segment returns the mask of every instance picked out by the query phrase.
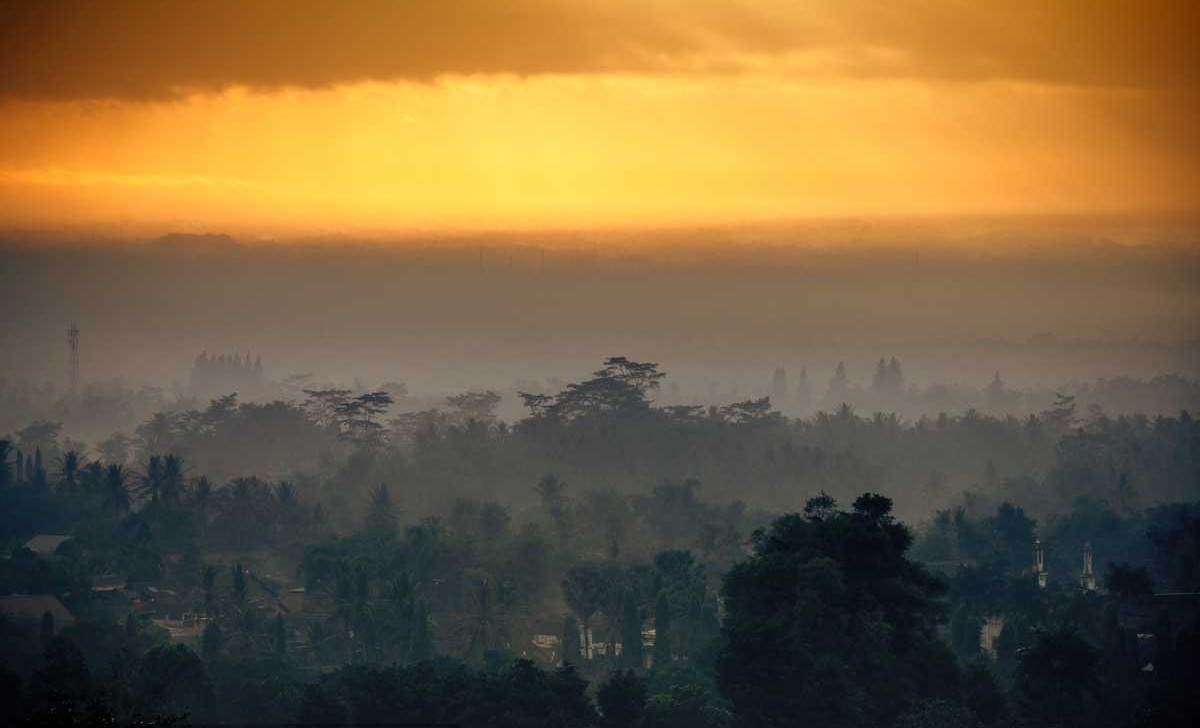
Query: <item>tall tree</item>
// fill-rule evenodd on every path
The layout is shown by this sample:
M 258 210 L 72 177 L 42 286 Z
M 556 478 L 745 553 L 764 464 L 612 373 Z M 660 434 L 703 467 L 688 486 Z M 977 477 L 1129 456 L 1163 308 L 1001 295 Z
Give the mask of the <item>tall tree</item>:
M 60 493 L 74 494 L 78 491 L 80 474 L 82 463 L 79 453 L 74 450 L 70 450 L 61 454 L 57 460 L 58 469 L 57 484 Z
M 571 568 L 562 582 L 563 599 L 581 621 L 584 635 L 583 649 L 585 658 L 590 659 L 592 652 L 591 619 L 599 609 L 604 600 L 608 586 L 605 580 L 605 572 L 601 565 L 593 562 L 582 562 Z
M 643 664 L 643 649 L 642 622 L 635 597 L 630 591 L 625 590 L 622 607 L 621 622 L 622 648 L 621 661 L 628 668 L 641 668 Z
M 387 392 L 377 391 L 363 394 L 353 398 L 346 399 L 335 405 L 334 412 L 341 431 L 341 436 L 362 447 L 371 447 L 381 444 L 383 435 L 383 427 L 377 420 L 393 403 L 392 397 Z
M 807 515 L 788 514 L 754 537 L 754 555 L 734 567 L 724 578 L 725 609 L 724 646 L 718 659 L 717 682 L 742 721 L 757 726 L 797 725 L 888 726 L 913 701 L 919 697 L 952 697 L 959 680 L 955 661 L 934 630 L 943 615 L 941 582 L 904 556 L 913 539 L 906 528 L 892 519 L 890 499 L 866 493 L 855 501 L 852 512 L 830 511 L 823 503 L 812 503 Z
M 122 465 L 113 463 L 107 466 L 105 473 L 103 499 L 105 508 L 113 514 L 114 519 L 119 519 L 122 513 L 127 512 L 130 506 L 130 500 L 128 488 L 128 474 Z
M 157 506 L 161 500 L 163 484 L 163 458 L 158 455 L 150 455 L 139 477 L 139 486 L 138 491 L 143 499 L 147 499 L 152 507 Z
M 176 454 L 167 454 L 162 460 L 160 499 L 166 506 L 174 507 L 179 505 L 184 492 L 184 460 Z
M 215 499 L 215 493 L 207 476 L 201 476 L 197 481 L 192 491 L 192 501 L 194 508 L 201 541 L 206 541 L 211 509 Z
M 561 641 L 562 649 L 562 664 L 577 663 L 581 660 L 582 647 L 580 637 L 579 625 L 575 618 L 572 614 L 566 614 L 564 618 L 563 632 Z
M 1072 624 L 1063 623 L 1050 630 L 1039 633 L 1032 646 L 1019 654 L 1014 686 L 1020 711 L 1037 724 L 1046 726 L 1087 725 L 1082 701 L 1088 696 L 1099 697 L 1098 683 L 1096 675 L 1097 654 Z
M 371 501 L 366 519 L 366 527 L 369 532 L 377 534 L 387 534 L 394 533 L 398 519 L 395 506 L 392 501 L 389 490 L 385 483 L 379 483 L 371 492 Z
M 33 486 L 40 490 L 46 489 L 48 486 L 47 474 L 44 466 L 41 448 L 39 447 L 34 450 L 34 459 L 32 473 L 30 477 L 30 481 Z
M 475 592 L 462 630 L 467 637 L 466 654 L 468 659 L 479 661 L 489 652 L 508 646 L 508 616 L 506 606 L 497 596 L 497 591 L 488 579 L 480 579 L 475 586 Z
M 653 655 L 655 668 L 662 669 L 670 665 L 672 658 L 672 619 L 670 602 L 665 592 L 660 592 L 655 605 L 655 641 Z
M 215 566 L 208 565 L 204 567 L 202 574 L 202 585 L 204 612 L 206 616 L 212 616 L 214 613 L 215 601 L 215 584 L 217 571 Z
M 0 488 L 5 488 L 10 487 L 13 483 L 13 473 L 11 464 L 9 462 L 13 452 L 11 442 L 6 439 L 0 439 Z M 19 451 L 16 457 L 20 458 Z
M 568 531 L 569 501 L 566 494 L 567 488 L 567 483 L 554 474 L 548 474 L 542 478 L 536 486 L 543 508 L 551 520 L 558 534 L 561 547 L 565 549 L 567 545 L 569 535 Z
M 601 716 L 599 724 L 600 728 L 629 728 L 639 724 L 647 697 L 647 687 L 641 677 L 632 670 L 618 670 L 612 672 L 606 681 L 601 684 L 597 691 L 597 701 Z

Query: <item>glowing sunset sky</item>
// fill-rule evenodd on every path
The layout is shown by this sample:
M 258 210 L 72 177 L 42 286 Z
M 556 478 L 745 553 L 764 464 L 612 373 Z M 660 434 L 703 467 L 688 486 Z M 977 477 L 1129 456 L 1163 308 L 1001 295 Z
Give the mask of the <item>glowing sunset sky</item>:
M 737 3 L 702 0 L 438 0 L 434 2 L 208 2 L 16 2 L 0 5 L 0 224 L 23 226 L 102 223 L 276 229 L 470 228 L 698 223 L 852 214 L 1129 213 L 1195 212 L 1200 205 L 1198 3 L 1071 0 L 849 2 L 842 0 Z

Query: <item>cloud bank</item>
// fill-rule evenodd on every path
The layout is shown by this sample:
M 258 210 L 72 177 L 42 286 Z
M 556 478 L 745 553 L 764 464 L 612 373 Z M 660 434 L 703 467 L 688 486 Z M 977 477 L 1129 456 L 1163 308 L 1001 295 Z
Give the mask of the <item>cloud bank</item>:
M 0 4 L 0 98 L 44 100 L 91 99 L 144 100 L 243 86 L 255 89 L 318 88 L 364 81 L 429 82 L 448 74 L 727 74 L 748 72 L 820 76 L 974 81 L 997 80 L 1192 92 L 1200 74 L 1200 4 L 1186 0 L 1083 0 L 979 2 L 908 0 L 884 3 L 837 0 L 737 3 L 708 0 L 441 0 L 429 2 L 377 0 L 176 0 L 168 3 L 151 0 L 50 0 Z

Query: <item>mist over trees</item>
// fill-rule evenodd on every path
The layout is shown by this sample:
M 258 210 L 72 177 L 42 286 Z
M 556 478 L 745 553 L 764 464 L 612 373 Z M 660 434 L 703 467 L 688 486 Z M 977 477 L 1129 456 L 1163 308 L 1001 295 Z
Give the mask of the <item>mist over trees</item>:
M 191 392 L 190 372 L 198 354 L 261 357 L 265 380 L 279 382 L 299 373 L 334 383 L 404 381 L 415 395 L 446 395 L 474 389 L 505 392 L 518 381 L 571 380 L 612 352 L 661 363 L 689 401 L 706 401 L 712 384 L 731 401 L 765 396 L 774 368 L 784 366 L 792 390 L 806 366 L 813 406 L 795 410 L 777 396 L 774 405 L 788 414 L 812 415 L 839 360 L 853 384 L 868 390 L 879 358 L 900 360 L 906 385 L 985 388 L 997 370 L 1013 392 L 1129 377 L 1145 381 L 1161 375 L 1195 376 L 1200 367 L 1195 328 L 1200 263 L 1178 232 L 1117 225 L 1039 230 L 1036 225 L 846 221 L 786 227 L 544 235 L 408 237 L 385 241 L 281 241 L 276 245 L 228 242 L 216 248 L 185 234 L 150 244 L 116 241 L 29 246 L 17 235 L 0 244 L 6 325 L 0 328 L 0 374 L 15 386 L 53 383 L 60 397 L 68 388 L 63 323 L 76 321 L 81 327 L 84 382 L 158 386 L 165 395 Z M 1141 393 L 1124 399 L 1133 408 L 1100 401 L 1112 413 L 1175 414 L 1167 396 L 1156 401 Z M 260 398 L 243 381 L 220 391 L 201 386 L 196 405 L 237 390 L 244 400 Z M 904 416 L 984 407 L 978 400 L 964 406 L 923 404 Z M 1122 246 L 1111 240 L 1165 242 Z M 861 402 L 859 410 L 895 410 Z
M 1189 725 L 1194 722 L 1200 549 L 1200 362 L 1195 335 L 1197 257 L 1185 247 L 1106 245 L 1091 232 L 1018 251 L 999 229 L 912 225 L 886 229 L 887 246 L 859 244 L 880 232 L 861 225 L 706 231 L 701 244 L 687 234 L 463 238 L 385 246 L 246 246 L 227 236 L 168 236 L 147 246 L 2 247 L 6 325 L 0 328 L 0 553 L 0 721 L 30 725 L 431 723 L 535 726 L 738 727 L 804 724 L 870 728 Z M 62 321 L 79 321 L 79 373 L 68 364 Z
M 1179 728 L 1200 726 L 1200 182 L 1199 1 L 1087 2 L 617 0 L 0 0 L 0 728 L 145 728 L 395 726 L 478 728 Z
M 10 556 L 0 564 L 8 710 L 28 722 L 132 720 L 257 723 L 430 722 L 543 725 L 845 725 L 1137 725 L 1183 719 L 1197 709 L 1186 682 L 1196 675 L 1194 606 L 1200 571 L 1200 427 L 1190 414 L 1111 416 L 1060 391 L 1034 413 L 860 414 L 848 401 L 798 418 L 779 412 L 769 394 L 717 405 L 679 404 L 667 396 L 672 377 L 657 364 L 612 355 L 589 375 L 551 390 L 518 391 L 525 415 L 511 422 L 498 415 L 502 393 L 474 388 L 430 402 L 393 379 L 375 388 L 294 381 L 288 400 L 244 401 L 233 392 L 201 403 L 181 397 L 93 446 L 67 436 L 63 422 L 36 418 L 0 441 L 0 532 Z M 902 363 L 881 358 L 868 390 L 901 403 L 907 383 Z M 802 391 L 780 368 L 766 383 L 776 396 Z M 835 372 L 827 395 L 854 396 L 848 378 Z M 1008 396 L 998 376 L 982 396 Z

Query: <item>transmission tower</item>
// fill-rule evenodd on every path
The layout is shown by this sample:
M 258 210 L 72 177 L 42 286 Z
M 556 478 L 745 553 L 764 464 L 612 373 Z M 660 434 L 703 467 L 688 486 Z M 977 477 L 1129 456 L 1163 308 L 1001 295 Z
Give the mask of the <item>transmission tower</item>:
M 71 381 L 70 386 L 70 391 L 72 399 L 76 398 L 78 393 L 79 357 L 79 341 L 80 331 L 76 324 L 72 323 L 68 329 L 67 336 L 70 352 Z

